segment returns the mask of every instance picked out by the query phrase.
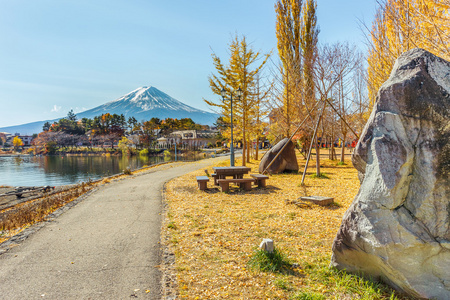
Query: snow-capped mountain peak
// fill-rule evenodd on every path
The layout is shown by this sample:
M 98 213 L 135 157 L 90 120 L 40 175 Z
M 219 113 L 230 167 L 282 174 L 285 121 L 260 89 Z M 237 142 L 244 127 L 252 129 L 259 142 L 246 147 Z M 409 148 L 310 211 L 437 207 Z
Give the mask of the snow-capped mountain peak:
M 107 113 L 111 113 L 122 114 L 126 117 L 134 116 L 137 120 L 148 120 L 155 116 L 161 119 L 170 117 L 173 118 L 191 118 L 195 123 L 212 125 L 218 117 L 216 114 L 211 113 L 192 107 L 181 102 L 152 86 L 144 86 L 138 88 L 123 96 L 115 100 L 105 103 L 105 104 L 79 114 L 80 117 L 85 114 L 91 117 Z
M 190 118 L 196 123 L 204 125 L 213 125 L 217 119 L 219 115 L 198 109 L 185 104 L 173 98 L 167 94 L 151 86 L 145 86 L 136 89 L 129 93 L 117 99 L 94 108 L 77 114 L 78 119 L 87 118 L 93 118 L 107 113 L 114 114 L 122 114 L 127 118 L 134 117 L 139 121 L 147 121 L 154 117 L 161 119 L 170 118 L 179 119 L 186 118 Z M 43 124 L 47 121 L 37 122 L 14 126 L 0 128 L 0 131 L 25 133 L 29 134 L 41 132 Z M 60 119 L 48 120 L 51 123 Z
M 140 108 L 144 111 L 148 111 L 154 109 L 164 109 L 184 111 L 191 112 L 200 112 L 201 110 L 191 107 L 171 97 L 165 93 L 152 86 L 145 86 L 136 89 L 129 93 L 117 99 L 107 103 L 104 106 L 104 108 L 113 108 L 119 105 L 131 105 L 136 106 Z

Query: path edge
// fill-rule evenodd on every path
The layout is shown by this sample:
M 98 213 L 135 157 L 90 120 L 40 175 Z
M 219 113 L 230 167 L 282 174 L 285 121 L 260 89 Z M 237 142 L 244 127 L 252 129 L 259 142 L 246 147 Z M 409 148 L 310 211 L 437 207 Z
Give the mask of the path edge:
M 162 207 L 161 230 L 161 234 L 160 238 L 161 242 L 161 261 L 162 259 L 161 268 L 161 293 L 162 299 L 167 300 L 173 300 L 177 299 L 178 295 L 178 287 L 177 276 L 175 268 L 175 253 L 169 248 L 170 242 L 170 234 L 167 229 L 167 227 L 169 220 L 168 216 L 169 210 L 169 205 L 167 201 L 166 192 L 166 186 L 170 181 L 170 180 L 164 183 L 162 191 L 162 202 L 161 209 Z

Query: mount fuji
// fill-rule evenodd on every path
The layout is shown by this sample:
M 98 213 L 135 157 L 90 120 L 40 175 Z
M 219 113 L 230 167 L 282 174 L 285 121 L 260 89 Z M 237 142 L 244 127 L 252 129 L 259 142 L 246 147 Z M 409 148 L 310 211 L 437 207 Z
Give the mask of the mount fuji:
M 185 104 L 175 99 L 154 87 L 141 87 L 119 98 L 89 110 L 84 111 L 76 114 L 78 119 L 87 118 L 93 118 L 107 113 L 114 114 L 123 114 L 126 118 L 135 117 L 138 121 L 149 120 L 154 117 L 161 119 L 170 118 L 178 119 L 185 118 L 191 118 L 195 123 L 205 125 L 212 125 L 217 119 L 219 115 L 198 109 Z M 0 132 L 28 134 L 37 133 L 41 132 L 45 122 L 53 123 L 61 118 L 53 120 L 49 120 L 30 123 L 14 126 L 0 128 Z
M 171 118 L 190 118 L 196 123 L 204 125 L 212 125 L 216 120 L 218 115 L 194 108 L 183 103 L 175 99 L 154 87 L 141 87 L 117 99 L 92 109 L 77 114 L 78 118 L 92 118 L 107 113 L 114 114 L 123 114 L 127 118 L 133 116 L 139 121 L 144 120 L 148 120 L 155 116 L 160 119 Z

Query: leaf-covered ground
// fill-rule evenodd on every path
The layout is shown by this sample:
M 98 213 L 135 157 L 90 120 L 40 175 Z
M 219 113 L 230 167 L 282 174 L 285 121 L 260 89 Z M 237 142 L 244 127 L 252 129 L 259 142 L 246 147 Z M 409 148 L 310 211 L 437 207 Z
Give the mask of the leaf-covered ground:
M 166 185 L 167 214 L 163 225 L 170 249 L 175 253 L 179 297 L 190 299 L 374 299 L 394 299 L 398 296 L 385 286 L 329 268 L 332 243 L 344 213 L 351 203 L 359 188 L 357 172 L 349 162 L 345 165 L 338 165 L 336 161 L 324 160 L 322 170 L 328 178 L 312 178 L 311 174 L 315 171 L 315 161 L 311 161 L 304 186 L 300 185 L 302 173 L 271 175 L 266 188 L 253 188 L 251 192 L 241 191 L 232 184 L 229 193 L 220 192 L 210 179 L 207 192 L 198 190 L 195 176 L 205 175 L 204 170 L 194 172 L 171 181 Z M 294 267 L 279 273 L 266 273 L 248 269 L 247 263 L 264 237 L 274 239 L 276 248 L 281 251 Z M 293 204 L 300 196 L 314 195 L 334 197 L 335 205 L 324 207 L 316 205 L 299 205 Z M 252 161 L 248 166 L 252 168 L 252 173 L 257 173 L 258 161 Z M 300 170 L 304 169 L 305 160 L 299 157 Z M 213 174 L 212 166 L 207 170 Z

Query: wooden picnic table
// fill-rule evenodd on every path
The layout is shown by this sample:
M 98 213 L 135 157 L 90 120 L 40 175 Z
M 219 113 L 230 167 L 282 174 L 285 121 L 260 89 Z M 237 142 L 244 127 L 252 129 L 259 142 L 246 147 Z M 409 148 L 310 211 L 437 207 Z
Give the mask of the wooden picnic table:
M 217 180 L 222 179 L 226 179 L 227 176 L 232 176 L 234 180 L 235 179 L 242 179 L 244 174 L 248 174 L 250 172 L 251 168 L 243 166 L 235 166 L 231 167 L 213 167 L 214 173 L 215 171 L 214 181 L 215 185 L 219 185 L 218 184 Z

